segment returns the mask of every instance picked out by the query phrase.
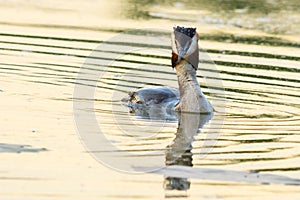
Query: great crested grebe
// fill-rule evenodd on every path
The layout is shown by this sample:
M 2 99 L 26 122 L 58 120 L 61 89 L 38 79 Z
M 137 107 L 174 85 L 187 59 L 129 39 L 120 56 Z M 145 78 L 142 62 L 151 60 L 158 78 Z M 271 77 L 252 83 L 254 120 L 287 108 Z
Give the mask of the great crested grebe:
M 198 68 L 199 57 L 198 40 L 198 35 L 196 32 L 196 28 L 186 28 L 177 26 L 173 28 L 173 31 L 171 35 L 172 49 L 172 66 L 176 72 L 178 80 L 179 90 L 174 88 L 166 87 L 153 87 L 140 89 L 134 92 L 129 92 L 129 97 L 122 99 L 122 101 L 127 103 L 128 106 L 132 108 L 141 106 L 146 107 L 158 105 L 170 108 L 174 110 L 186 112 L 208 113 L 212 113 L 214 110 L 212 106 L 202 92 L 199 84 L 197 81 L 196 72 Z

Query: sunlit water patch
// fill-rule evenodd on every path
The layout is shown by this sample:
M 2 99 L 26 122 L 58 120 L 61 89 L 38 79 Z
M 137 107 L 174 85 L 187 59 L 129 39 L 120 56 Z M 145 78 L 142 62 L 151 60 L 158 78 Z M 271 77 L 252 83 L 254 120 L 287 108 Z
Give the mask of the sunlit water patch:
M 200 195 L 200 191 L 192 190 L 207 188 L 212 191 L 229 187 L 240 189 L 229 191 L 234 196 L 246 198 L 252 196 L 247 191 L 257 191 L 265 195 L 273 195 L 275 189 L 284 193 L 285 190 L 296 193 L 299 189 L 289 185 L 299 185 L 300 158 L 299 154 L 300 106 L 299 102 L 300 92 L 299 74 L 300 70 L 299 43 L 282 37 L 266 35 L 250 35 L 241 31 L 237 34 L 233 34 L 203 30 L 200 35 L 200 55 L 209 55 L 200 57 L 198 79 L 203 91 L 214 106 L 216 111 L 210 120 L 189 116 L 184 117 L 185 121 L 193 121 L 198 126 L 186 126 L 185 134 L 194 127 L 193 132 L 184 144 L 180 142 L 182 138 L 178 132 L 178 118 L 163 120 L 149 120 L 129 111 L 119 100 L 130 92 L 142 87 L 163 86 L 177 87 L 177 78 L 170 65 L 170 56 L 169 31 L 150 31 L 146 29 L 139 30 L 131 29 L 123 33 L 124 28 L 98 28 L 66 26 L 60 25 L 58 30 L 77 30 L 75 35 L 45 33 L 30 31 L 25 33 L 9 30 L 0 32 L 0 75 L 1 79 L 0 92 L 3 109 L 10 103 L 16 105 L 17 111 L 5 110 L 1 119 L 6 123 L 7 119 L 20 113 L 28 113 L 33 105 L 38 107 L 37 119 L 45 117 L 50 121 L 55 119 L 55 124 L 49 124 L 44 127 L 48 132 L 40 138 L 39 133 L 31 133 L 32 141 L 25 137 L 17 141 L 6 141 L 12 134 L 17 138 L 16 127 L 6 127 L 1 139 L 0 152 L 4 155 L 9 152 L 28 152 L 21 155 L 50 153 L 55 150 L 48 142 L 43 145 L 30 144 L 34 141 L 49 140 L 56 138 L 56 142 L 65 140 L 66 135 L 75 135 L 71 130 L 65 132 L 57 128 L 65 125 L 59 121 L 67 116 L 71 118 L 73 113 L 66 113 L 65 108 L 71 108 L 72 101 L 92 102 L 93 106 L 83 109 L 88 113 L 95 113 L 97 121 L 106 140 L 117 147 L 114 151 L 102 150 L 100 141 L 98 149 L 86 149 L 84 156 L 103 154 L 110 156 L 117 155 L 120 162 L 129 160 L 136 161 L 146 156 L 148 162 L 139 163 L 131 168 L 138 172 L 151 172 L 151 176 L 164 178 L 150 182 L 147 178 L 136 181 L 132 178 L 127 178 L 130 184 L 140 183 L 158 185 L 165 190 L 166 196 L 171 196 L 177 191 L 190 191 L 190 197 Z M 97 79 L 88 78 L 79 82 L 91 88 L 96 81 L 95 97 L 90 98 L 74 99 L 73 90 L 77 76 L 84 63 L 87 75 L 98 73 L 104 75 Z M 155 13 L 151 11 L 146 15 L 152 19 L 154 15 L 161 20 L 166 20 L 175 15 L 158 9 Z M 2 26 L 21 27 L 36 30 L 38 25 L 16 24 Z M 273 189 L 268 192 L 258 189 L 257 184 L 261 185 L 272 184 Z M 95 33 L 95 37 L 86 37 L 78 33 L 84 30 Z M 127 37 L 110 41 L 111 35 L 122 34 Z M 101 197 L 123 198 L 123 195 L 100 194 Z M 181 21 L 190 21 L 195 15 L 191 14 Z M 45 29 L 54 30 L 52 26 L 40 25 Z M 92 51 L 97 51 L 96 57 L 91 56 Z M 50 111 L 44 108 L 53 104 Z M 143 194 L 149 198 L 156 198 L 148 194 Z M 59 148 L 63 151 L 64 147 L 60 144 Z M 86 122 L 86 128 L 92 125 Z M 266 27 L 258 27 L 262 31 Z M 103 48 L 97 49 L 101 43 Z M 178 195 L 185 196 L 185 192 Z

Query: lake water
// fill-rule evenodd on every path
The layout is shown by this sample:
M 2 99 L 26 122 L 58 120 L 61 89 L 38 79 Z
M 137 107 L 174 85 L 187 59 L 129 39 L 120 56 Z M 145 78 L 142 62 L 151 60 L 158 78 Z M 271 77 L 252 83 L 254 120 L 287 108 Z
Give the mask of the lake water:
M 299 134 L 300 126 L 300 74 L 299 3 L 295 1 L 227 1 L 162 1 L 79 1 L 66 2 L 52 1 L 18 1 L 0 1 L 0 87 L 1 107 L 0 124 L 1 128 L 0 141 L 0 199 L 225 199 L 298 199 L 300 195 L 300 138 Z M 196 26 L 200 37 L 200 62 L 197 76 L 202 89 L 216 110 L 213 116 L 187 114 L 179 116 L 180 125 L 178 129 L 178 116 L 175 114 L 166 119 L 154 109 L 146 116 L 141 112 L 132 112 L 119 101 L 129 93 L 141 87 L 158 86 L 177 87 L 177 78 L 171 66 L 170 32 L 175 25 Z

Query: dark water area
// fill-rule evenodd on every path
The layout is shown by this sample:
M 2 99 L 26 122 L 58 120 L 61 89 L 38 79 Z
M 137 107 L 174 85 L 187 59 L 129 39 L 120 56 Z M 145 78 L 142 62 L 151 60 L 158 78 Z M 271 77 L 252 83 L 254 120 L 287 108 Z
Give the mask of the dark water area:
M 148 1 L 129 1 L 123 14 L 126 17 L 138 20 L 144 19 L 145 20 L 156 18 L 161 19 L 180 20 L 184 22 L 190 21 L 201 23 L 208 23 L 217 26 L 229 26 L 255 30 L 261 30 L 268 33 L 277 34 L 299 34 L 299 15 L 297 14 L 299 11 L 299 2 L 295 0 L 280 0 L 276 1 L 272 0 L 269 1 L 263 0 L 248 1 L 244 0 L 226 0 L 228 1 L 218 0 L 214 1 L 204 0 L 171 1 L 167 0 L 163 1 L 150 0 Z M 165 12 L 160 12 L 158 7 L 164 7 L 166 8 Z M 172 8 L 167 11 L 168 8 Z

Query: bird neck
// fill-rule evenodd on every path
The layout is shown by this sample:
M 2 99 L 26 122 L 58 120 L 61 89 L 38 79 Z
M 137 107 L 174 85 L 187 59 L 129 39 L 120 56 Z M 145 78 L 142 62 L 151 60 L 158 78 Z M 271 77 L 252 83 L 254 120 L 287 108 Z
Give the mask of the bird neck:
M 213 108 L 206 98 L 202 92 L 196 76 L 196 71 L 190 63 L 185 60 L 181 60 L 179 64 L 177 64 L 175 68 L 178 80 L 180 96 L 180 100 L 178 105 L 175 108 L 175 110 L 180 110 L 186 112 L 193 112 L 208 113 L 213 112 Z
M 192 98 L 200 95 L 203 95 L 199 84 L 197 80 L 196 73 L 196 71 L 190 63 L 184 60 L 181 60 L 179 64 L 175 67 L 178 80 L 179 89 L 180 93 L 180 99 L 183 100 L 183 97 L 189 94 L 189 93 L 193 93 L 194 94 L 189 97 Z

